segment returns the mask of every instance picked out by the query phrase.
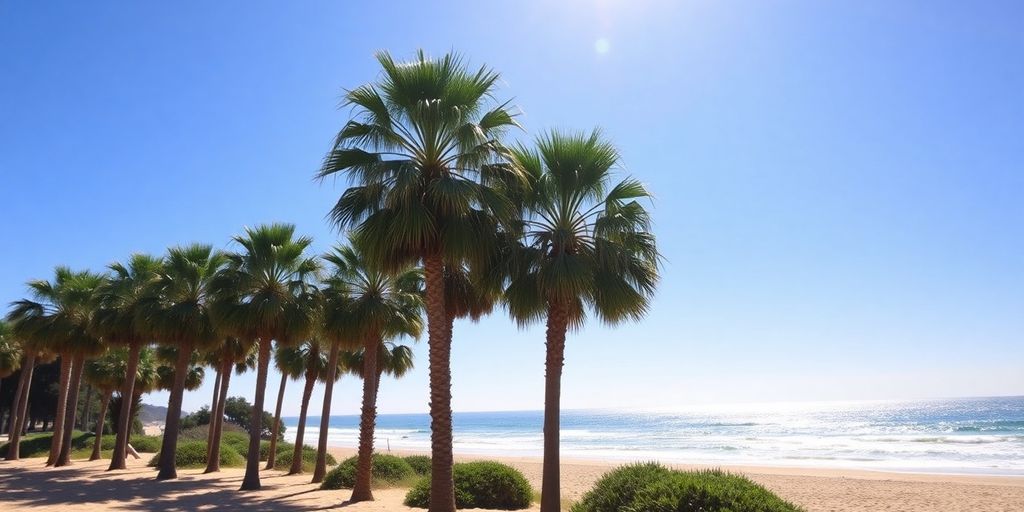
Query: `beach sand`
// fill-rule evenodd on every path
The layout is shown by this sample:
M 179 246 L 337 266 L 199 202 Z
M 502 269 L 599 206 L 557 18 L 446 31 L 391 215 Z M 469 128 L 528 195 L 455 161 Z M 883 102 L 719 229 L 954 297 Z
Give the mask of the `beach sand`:
M 281 510 L 285 511 L 338 509 L 354 512 L 412 510 L 401 505 L 406 489 L 375 490 L 376 502 L 346 505 L 349 491 L 321 491 L 308 482 L 309 475 L 288 476 L 278 471 L 262 472 L 263 490 L 256 492 L 237 492 L 244 472 L 239 468 L 228 469 L 216 474 L 204 475 L 201 469 L 181 469 L 177 480 L 159 482 L 154 480 L 154 470 L 144 466 L 150 457 L 144 455 L 140 460 L 128 459 L 128 471 L 106 472 L 108 461 L 76 461 L 66 468 L 44 468 L 44 459 L 36 458 L 13 462 L 0 461 L 0 511 L 24 510 L 101 511 L 128 510 L 189 511 L 194 510 Z M 722 468 L 744 474 L 811 512 L 895 511 L 906 512 L 1024 512 L 1024 477 L 1004 477 L 908 474 L 847 470 L 747 467 Z M 605 472 L 619 463 L 572 460 L 562 464 L 563 499 L 577 500 Z M 537 458 L 497 458 L 520 469 L 537 489 L 540 485 L 541 463 Z M 352 449 L 331 449 L 338 460 L 353 455 Z M 457 460 L 470 460 L 480 457 L 458 456 Z

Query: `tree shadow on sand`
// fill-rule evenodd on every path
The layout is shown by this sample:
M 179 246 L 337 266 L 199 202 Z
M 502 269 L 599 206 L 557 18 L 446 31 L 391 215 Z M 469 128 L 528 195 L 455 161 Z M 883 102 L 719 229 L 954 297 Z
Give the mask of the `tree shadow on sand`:
M 274 496 L 258 493 L 239 492 L 237 488 L 242 480 L 242 475 L 195 475 L 185 470 L 176 480 L 157 481 L 151 468 L 134 468 L 123 471 L 108 472 L 95 466 L 72 466 L 61 468 L 7 467 L 0 462 L 0 510 L 5 503 L 27 508 L 56 509 L 62 506 L 95 504 L 113 509 L 144 510 L 167 512 L 206 510 L 271 510 L 288 511 L 311 510 L 310 504 L 303 505 L 298 499 L 317 488 L 299 490 L 300 486 L 294 486 L 297 492 Z M 264 489 L 273 489 L 280 486 L 264 485 Z

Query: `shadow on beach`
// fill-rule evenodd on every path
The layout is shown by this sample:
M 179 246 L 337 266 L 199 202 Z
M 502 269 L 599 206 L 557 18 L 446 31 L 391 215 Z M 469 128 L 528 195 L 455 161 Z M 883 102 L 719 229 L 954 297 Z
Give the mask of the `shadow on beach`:
M 238 492 L 243 476 L 237 472 L 202 474 L 200 469 L 179 471 L 179 477 L 174 480 L 156 481 L 153 468 L 136 467 L 120 471 L 107 472 L 104 465 L 80 461 L 64 468 L 44 468 L 41 459 L 14 463 L 0 461 L 0 502 L 16 503 L 21 507 L 49 510 L 69 506 L 79 508 L 83 505 L 94 504 L 103 509 L 150 510 L 159 511 L 230 510 L 316 510 L 343 506 L 339 498 L 334 504 L 312 509 L 308 500 L 304 503 L 298 501 L 304 496 L 317 491 L 316 485 L 300 484 L 290 477 L 277 473 L 262 474 L 263 490 L 255 492 Z

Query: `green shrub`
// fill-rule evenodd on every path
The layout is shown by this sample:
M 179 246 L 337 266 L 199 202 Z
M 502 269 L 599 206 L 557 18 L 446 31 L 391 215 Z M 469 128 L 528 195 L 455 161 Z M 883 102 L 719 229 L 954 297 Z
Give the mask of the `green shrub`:
M 525 477 L 516 469 L 500 463 L 488 461 L 477 462 L 459 463 L 453 466 L 456 506 L 460 508 L 483 508 L 505 510 L 515 510 L 528 508 L 534 493 Z M 430 476 L 425 476 L 406 494 L 405 505 L 418 508 L 427 508 L 429 504 L 430 490 Z
M 48 456 L 53 434 L 52 431 L 38 434 L 30 434 L 21 438 L 19 444 L 19 456 L 22 458 L 41 457 Z M 91 452 L 92 442 L 94 435 L 76 430 L 72 432 L 71 447 L 72 452 L 78 451 L 88 448 Z M 8 447 L 8 443 L 4 442 L 0 447 L 0 454 L 6 455 Z
M 187 468 L 204 467 L 206 464 L 206 458 L 207 446 L 205 442 L 191 441 L 187 441 L 178 444 L 175 459 L 177 468 Z M 240 467 L 245 465 L 245 458 L 238 453 L 234 448 L 222 444 L 220 448 L 220 463 L 222 467 Z M 149 466 L 156 466 L 159 460 L 159 452 L 149 461 Z
M 208 425 L 201 425 L 180 429 L 178 437 L 179 441 L 201 441 L 205 442 L 208 438 Z
M 142 453 L 155 453 L 160 450 L 162 442 L 162 436 L 134 435 L 129 439 L 129 442 L 136 451 Z
M 699 471 L 674 471 L 652 463 L 621 467 L 606 474 L 595 485 L 570 511 L 575 512 L 713 512 L 717 511 L 740 512 L 797 512 L 803 510 L 779 498 L 768 490 L 744 477 L 715 470 Z
M 642 487 L 652 482 L 658 481 L 668 476 L 672 471 L 659 464 L 651 462 L 626 465 L 611 471 L 602 476 L 591 490 L 572 508 L 572 512 L 618 512 L 633 501 L 636 492 Z
M 104 435 L 101 439 L 101 450 L 113 450 L 115 446 L 116 442 L 116 435 Z M 91 446 L 92 441 L 91 439 L 90 444 Z
M 290 469 L 294 455 L 294 446 L 289 443 L 279 443 L 275 460 L 274 469 L 286 470 Z M 317 455 L 317 450 L 309 446 L 303 446 L 301 455 L 302 459 L 302 471 L 312 471 L 315 467 Z M 328 466 L 332 466 L 338 463 L 329 453 L 326 456 L 326 461 Z
M 392 455 L 375 453 L 372 457 L 371 469 L 372 477 L 371 485 L 376 488 L 394 486 L 409 480 L 416 476 L 416 472 L 412 466 L 402 458 Z M 355 483 L 358 458 L 354 456 L 347 459 L 325 475 L 325 479 L 321 485 L 321 489 L 351 489 Z
M 418 475 L 423 475 L 430 474 L 431 470 L 431 457 L 426 455 L 412 455 L 403 457 L 403 458 L 413 469 Z
M 227 445 L 233 447 L 239 454 L 247 455 L 249 442 L 249 437 L 247 433 L 235 431 L 222 431 L 221 436 L 221 445 Z

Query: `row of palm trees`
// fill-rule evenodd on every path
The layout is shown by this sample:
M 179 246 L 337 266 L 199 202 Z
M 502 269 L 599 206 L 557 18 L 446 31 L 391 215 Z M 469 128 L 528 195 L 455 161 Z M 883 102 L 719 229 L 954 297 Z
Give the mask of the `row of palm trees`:
M 172 361 L 160 377 L 171 394 L 158 466 L 158 479 L 176 478 L 175 456 L 184 391 L 199 386 L 189 378 L 200 355 L 218 371 L 210 426 L 208 471 L 219 471 L 219 446 L 231 369 L 254 356 L 259 380 L 249 430 L 251 434 L 244 489 L 259 488 L 259 447 L 266 376 L 272 342 L 277 342 L 277 361 L 286 376 L 304 375 L 306 379 L 292 472 L 300 472 L 302 439 L 311 390 L 317 379 L 331 384 L 351 368 L 364 378 L 365 413 L 374 411 L 380 373 L 402 374 L 412 366 L 410 349 L 389 342 L 402 335 L 419 336 L 422 280 L 414 269 L 394 277 L 365 267 L 357 250 L 343 246 L 321 259 L 307 256 L 310 239 L 294 236 L 294 226 L 277 224 L 249 229 L 235 240 L 242 250 L 231 253 L 218 252 L 207 245 L 172 247 L 163 258 L 134 254 L 126 264 L 113 264 L 104 275 L 58 268 L 54 280 L 29 282 L 34 297 L 15 302 L 7 318 L 25 354 L 52 353 L 61 357 L 61 377 L 55 428 L 48 465 L 67 465 L 82 373 L 90 367 L 90 380 L 104 393 L 103 405 L 116 387 L 122 397 L 135 397 L 152 387 L 138 376 L 147 374 L 147 367 L 139 364 L 155 342 L 165 361 Z M 117 424 L 117 439 L 109 469 L 124 469 L 131 407 L 121 407 Z M 326 464 L 326 437 L 321 436 L 316 479 L 322 479 Z M 11 458 L 16 458 L 20 428 L 11 429 Z M 321 430 L 327 432 L 330 404 L 325 402 Z M 108 370 L 123 360 L 118 379 Z M 273 439 L 278 435 L 281 389 Z M 362 421 L 370 439 L 374 423 Z
M 320 180 L 342 175 L 350 182 L 328 215 L 351 242 L 319 260 L 306 256 L 309 238 L 294 238 L 292 226 L 274 225 L 248 230 L 234 241 L 242 249 L 232 254 L 214 253 L 207 245 L 171 249 L 153 278 L 136 278 L 129 283 L 153 282 L 117 300 L 116 329 L 101 333 L 130 348 L 151 340 L 178 348 L 177 377 L 194 349 L 208 349 L 229 336 L 255 344 L 257 352 L 257 385 L 254 411 L 262 411 L 272 340 L 285 347 L 311 340 L 329 344 L 326 383 L 334 382 L 341 346 L 362 347 L 363 396 L 358 469 L 352 501 L 373 499 L 370 483 L 380 348 L 393 337 L 427 334 L 432 455 L 429 511 L 454 512 L 450 357 L 455 319 L 478 319 L 500 304 L 520 326 L 546 322 L 544 461 L 541 506 L 544 512 L 560 510 L 559 437 L 560 384 L 567 332 L 582 327 L 589 313 L 608 325 L 641 318 L 647 312 L 658 278 L 659 258 L 645 202 L 650 196 L 639 180 L 616 178 L 620 155 L 600 132 L 547 132 L 531 145 L 506 141 L 509 130 L 520 128 L 510 103 L 495 100 L 499 74 L 486 67 L 472 69 L 456 54 L 433 58 L 420 51 L 410 62 L 398 62 L 385 52 L 376 55 L 382 71 L 377 81 L 347 91 L 343 100 L 353 116 L 340 130 L 317 175 Z M 172 386 L 163 454 L 172 454 L 183 386 Z M 259 488 L 258 437 L 251 437 L 243 489 Z M 76 361 L 95 353 L 85 341 L 60 344 L 60 353 Z M 174 477 L 173 457 L 161 463 L 160 478 Z M 327 385 L 322 418 L 328 418 L 332 386 Z M 259 413 L 253 415 L 254 432 L 259 432 Z M 320 428 L 321 446 L 328 429 Z

